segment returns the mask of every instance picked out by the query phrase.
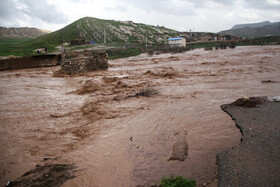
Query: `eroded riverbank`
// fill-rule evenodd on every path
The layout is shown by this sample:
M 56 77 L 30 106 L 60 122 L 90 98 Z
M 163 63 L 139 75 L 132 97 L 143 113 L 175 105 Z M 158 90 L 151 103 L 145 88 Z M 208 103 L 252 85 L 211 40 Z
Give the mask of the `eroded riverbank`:
M 1 81 L 0 100 L 1 129 L 0 133 L 1 141 L 0 180 L 2 185 L 9 180 L 13 180 L 32 168 L 37 164 L 43 163 L 44 158 L 57 158 L 60 163 L 75 163 L 79 170 L 75 173 L 77 177 L 66 182 L 64 186 L 132 186 L 152 184 L 160 180 L 162 176 L 179 175 L 194 179 L 200 184 L 214 180 L 216 170 L 215 166 L 217 153 L 239 144 L 241 135 L 231 118 L 220 109 L 220 105 L 231 102 L 242 96 L 270 96 L 279 95 L 280 85 L 280 64 L 279 60 L 280 46 L 238 47 L 234 49 L 211 51 L 196 50 L 174 55 L 166 54 L 155 56 L 141 56 L 109 61 L 110 67 L 108 71 L 101 71 L 84 74 L 77 76 L 57 78 L 51 75 L 60 67 L 32 69 L 0 72 Z M 170 160 L 174 143 L 183 136 L 187 140 L 188 150 L 187 158 L 183 161 L 177 160 Z M 149 97 L 127 97 L 151 88 L 159 92 Z M 270 80 L 275 82 L 268 82 L 263 80 Z

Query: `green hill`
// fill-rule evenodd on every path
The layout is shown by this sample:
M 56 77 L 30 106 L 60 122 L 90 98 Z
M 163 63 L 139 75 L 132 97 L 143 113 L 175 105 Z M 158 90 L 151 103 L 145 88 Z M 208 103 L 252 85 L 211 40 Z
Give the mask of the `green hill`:
M 54 44 L 59 45 L 62 41 L 67 42 L 74 39 L 84 39 L 96 42 L 97 43 L 104 43 L 104 30 L 106 35 L 106 44 L 127 43 L 145 43 L 146 37 L 149 43 L 160 43 L 165 42 L 165 37 L 172 37 L 177 35 L 179 33 L 177 31 L 169 29 L 162 27 L 130 22 L 119 21 L 109 20 L 104 20 L 90 17 L 86 17 L 80 19 L 65 27 L 59 30 L 43 36 L 37 38 L 28 42 L 31 44 L 36 45 Z
M 19 42 L 15 45 L 9 45 L 9 47 L 5 47 L 6 41 L 0 41 L 3 44 L 0 48 L 0 56 L 6 56 L 11 54 L 18 56 L 25 56 L 35 54 L 34 49 L 41 47 L 47 47 L 51 51 L 55 49 L 55 47 L 61 45 L 62 42 L 69 42 L 74 39 L 83 39 L 96 42 L 98 44 L 104 44 L 104 30 L 106 37 L 106 45 L 118 45 L 123 44 L 128 45 L 133 44 L 140 45 L 144 45 L 146 42 L 150 44 L 158 44 L 166 42 L 166 38 L 178 36 L 179 32 L 174 30 L 168 29 L 164 27 L 148 25 L 139 23 L 134 23 L 131 21 L 122 21 L 106 20 L 89 17 L 84 17 L 72 23 L 61 29 L 25 42 Z

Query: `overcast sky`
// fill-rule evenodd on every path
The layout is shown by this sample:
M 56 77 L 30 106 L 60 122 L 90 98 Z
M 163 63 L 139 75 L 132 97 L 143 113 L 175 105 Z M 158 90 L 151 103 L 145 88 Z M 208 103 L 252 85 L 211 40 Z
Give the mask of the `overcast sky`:
M 105 0 L 28 0 L 0 0 L 0 26 L 11 27 L 34 27 L 54 31 L 62 28 L 76 20 L 86 16 L 94 17 L 103 19 L 124 20 L 129 20 L 140 23 L 163 26 L 180 31 L 187 31 L 192 30 L 199 31 L 216 32 L 231 28 L 234 24 L 251 23 L 265 21 L 277 22 L 280 21 L 280 0 Z

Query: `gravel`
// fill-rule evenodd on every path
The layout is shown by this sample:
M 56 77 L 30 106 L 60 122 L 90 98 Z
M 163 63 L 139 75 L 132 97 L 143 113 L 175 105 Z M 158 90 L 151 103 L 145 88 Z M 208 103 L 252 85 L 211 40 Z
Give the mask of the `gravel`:
M 241 99 L 241 101 L 253 103 L 256 101 L 256 106 L 252 107 L 246 107 L 246 104 L 240 104 L 240 99 L 231 104 L 222 105 L 221 108 L 232 117 L 242 134 L 242 137 L 240 145 L 220 153 L 217 156 L 218 172 L 217 176 L 218 182 L 218 186 L 224 187 L 225 186 L 279 186 L 280 178 L 280 106 L 280 102 L 273 102 L 263 97 L 255 98 Z

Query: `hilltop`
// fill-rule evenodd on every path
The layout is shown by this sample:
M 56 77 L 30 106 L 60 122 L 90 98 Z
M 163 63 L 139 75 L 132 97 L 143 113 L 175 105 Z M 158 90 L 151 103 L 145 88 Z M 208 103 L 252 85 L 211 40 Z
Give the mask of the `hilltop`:
M 255 28 L 262 27 L 267 25 L 271 25 L 274 24 L 269 21 L 265 21 L 263 22 L 255 23 L 241 24 L 234 25 L 231 29 L 239 29 L 247 27 L 251 28 Z
M 165 38 L 175 36 L 179 33 L 177 31 L 163 27 L 157 26 L 148 25 L 140 23 L 135 23 L 131 21 L 123 21 L 107 20 L 99 19 L 91 17 L 84 17 L 74 22 L 59 30 L 32 40 L 30 43 L 43 45 L 46 44 L 61 44 L 61 42 L 69 42 L 74 39 L 84 39 L 96 42 L 97 43 L 104 43 L 104 35 L 106 35 L 106 44 L 125 43 L 135 43 L 140 44 L 146 42 L 146 36 L 147 38 L 147 42 L 152 43 L 158 43 L 165 42 Z
M 219 34 L 224 34 L 241 37 L 248 38 L 257 37 L 261 37 L 269 35 L 271 36 L 275 36 L 280 35 L 280 22 L 273 23 L 267 22 L 263 22 L 254 24 L 249 24 L 237 25 L 232 28 L 236 28 L 237 29 L 232 29 L 219 32 Z
M 50 33 L 50 31 L 34 28 L 25 27 L 17 28 L 13 27 L 9 28 L 4 27 L 0 27 L 0 38 L 35 38 Z
M 34 49 L 45 47 L 49 49 L 48 51 L 52 51 L 63 43 L 68 43 L 72 40 L 77 39 L 83 39 L 88 41 L 92 41 L 98 44 L 104 44 L 104 36 L 106 36 L 106 45 L 131 45 L 157 44 L 161 44 L 165 43 L 167 38 L 178 36 L 180 33 L 177 31 L 160 26 L 156 26 L 139 23 L 135 23 L 131 21 L 124 21 L 106 20 L 90 17 L 84 17 L 68 25 L 61 29 L 39 37 L 33 39 L 25 38 L 0 38 L 0 55 L 3 56 L 13 55 L 20 56 L 28 56 L 34 54 Z

